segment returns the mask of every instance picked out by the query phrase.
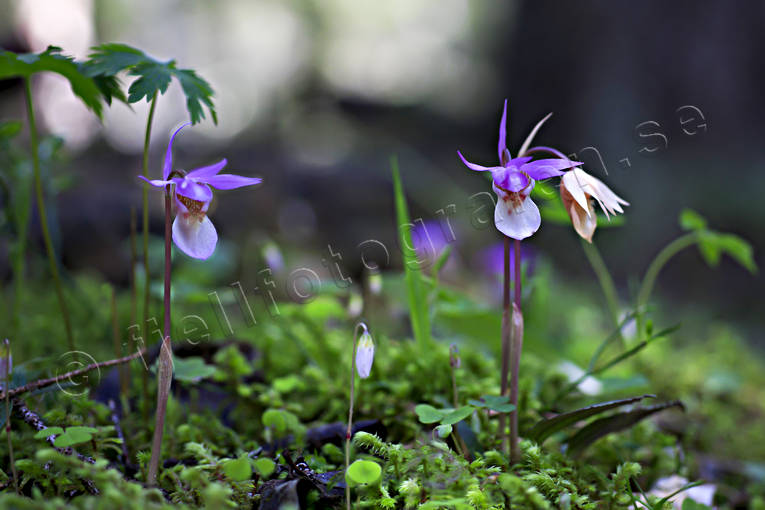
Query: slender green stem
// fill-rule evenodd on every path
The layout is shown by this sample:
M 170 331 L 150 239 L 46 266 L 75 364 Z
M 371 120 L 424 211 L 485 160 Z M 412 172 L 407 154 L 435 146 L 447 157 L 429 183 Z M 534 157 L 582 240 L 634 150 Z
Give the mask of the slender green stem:
M 24 185 L 14 188 L 14 195 L 24 194 L 26 199 L 23 208 L 18 215 L 13 211 L 12 220 L 17 232 L 17 240 L 14 247 L 9 253 L 11 260 L 13 273 L 14 287 L 11 321 L 11 337 L 16 337 L 22 308 L 21 303 L 25 284 L 26 247 L 28 235 L 28 228 L 32 201 L 31 197 L 32 187 Z M 0 185 L 2 185 L 4 203 L 10 204 L 12 195 L 7 183 L 0 178 Z M 10 213 L 14 208 L 9 208 Z
M 131 270 L 130 274 L 131 290 L 130 326 L 136 324 L 137 318 L 137 284 L 136 277 L 137 255 L 137 245 L 136 241 L 137 235 L 137 224 L 136 211 L 135 207 L 130 207 L 130 235 L 131 257 Z M 130 334 L 128 339 L 127 352 L 135 352 L 136 348 L 134 335 Z M 128 367 L 127 372 L 127 382 L 129 388 L 132 375 Z
M 640 335 L 642 331 L 642 320 L 644 308 L 653 290 L 654 285 L 660 271 L 672 257 L 684 249 L 697 243 L 700 235 L 696 232 L 692 232 L 676 239 L 663 248 L 655 257 L 647 269 L 637 296 L 637 300 L 636 304 L 638 313 L 638 334 Z
M 149 226 L 148 183 L 144 182 L 142 190 L 142 226 L 143 248 L 143 263 L 145 275 L 143 311 L 143 337 L 145 342 L 148 342 L 149 321 L 150 315 L 149 307 L 150 303 L 150 288 L 151 280 L 149 264 Z M 145 135 L 143 151 L 142 168 L 144 177 L 148 178 L 149 152 L 153 119 L 155 111 L 157 99 L 156 91 L 152 98 L 145 131 Z M 149 402 L 148 393 L 148 375 L 145 370 L 142 371 L 143 403 L 143 412 L 144 422 L 148 421 Z
M 12 471 L 13 480 L 16 493 L 19 494 L 18 476 L 15 464 L 14 453 L 11 436 L 10 401 L 9 393 L 12 367 L 12 359 L 9 339 L 4 339 L 3 346 L 5 350 L 5 386 L 4 388 L 5 392 L 6 414 L 6 433 L 9 451 L 9 459 Z
M 116 359 L 122 357 L 122 349 L 118 316 L 117 309 L 117 301 L 116 290 L 114 286 L 110 286 L 111 294 L 110 298 L 113 344 Z M 118 368 L 120 387 L 120 391 L 121 401 L 127 398 L 127 374 L 125 365 Z
M 350 376 L 350 399 L 348 421 L 346 433 L 345 458 L 345 472 L 347 473 L 350 462 L 350 449 L 352 434 L 352 427 L 355 392 L 355 373 L 356 369 L 355 362 L 358 345 L 359 335 L 359 331 L 361 328 L 362 334 L 368 331 L 366 324 L 362 322 L 357 324 L 354 333 L 354 339 L 352 360 Z M 350 495 L 350 485 L 346 482 L 345 492 L 346 500 L 346 506 L 347 510 L 351 510 Z
M 607 267 L 599 251 L 595 245 L 584 240 L 580 239 L 584 252 L 598 280 L 607 303 L 608 308 L 614 325 L 619 325 L 619 308 L 618 295 L 615 284 Z
M 24 82 L 26 102 L 29 124 L 30 139 L 34 172 L 35 188 L 42 233 L 52 275 L 63 319 L 69 350 L 76 351 L 69 313 L 65 300 L 52 241 L 50 235 L 47 219 L 46 209 L 43 194 L 39 157 L 38 136 L 35 119 L 31 86 L 31 78 L 27 77 Z
M 165 195 L 165 244 L 164 287 L 164 322 L 163 339 L 160 351 L 158 367 L 158 383 L 157 406 L 151 456 L 148 470 L 147 481 L 150 486 L 155 485 L 158 471 L 167 406 L 172 379 L 173 365 L 172 359 L 171 328 L 171 204 L 171 186 L 167 185 Z

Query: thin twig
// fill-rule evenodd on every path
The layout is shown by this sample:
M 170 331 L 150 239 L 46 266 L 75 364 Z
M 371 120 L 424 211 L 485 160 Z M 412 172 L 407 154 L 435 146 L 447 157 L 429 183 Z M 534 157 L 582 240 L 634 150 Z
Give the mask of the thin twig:
M 125 363 L 142 356 L 146 353 L 146 350 L 142 350 L 124 357 L 91 364 L 79 369 L 60 375 L 50 378 L 40 379 L 12 389 L 8 390 L 8 396 L 12 398 L 25 393 L 53 385 L 66 380 L 80 376 L 93 370 L 106 368 Z M 6 396 L 5 390 L 0 395 L 0 399 L 4 399 Z

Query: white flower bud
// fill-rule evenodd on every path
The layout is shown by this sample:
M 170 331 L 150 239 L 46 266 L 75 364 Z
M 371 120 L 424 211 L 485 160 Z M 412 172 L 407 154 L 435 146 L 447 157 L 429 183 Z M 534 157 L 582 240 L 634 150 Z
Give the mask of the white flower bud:
M 374 344 L 372 336 L 368 332 L 364 332 L 358 342 L 355 361 L 358 375 L 363 379 L 369 377 L 374 358 Z

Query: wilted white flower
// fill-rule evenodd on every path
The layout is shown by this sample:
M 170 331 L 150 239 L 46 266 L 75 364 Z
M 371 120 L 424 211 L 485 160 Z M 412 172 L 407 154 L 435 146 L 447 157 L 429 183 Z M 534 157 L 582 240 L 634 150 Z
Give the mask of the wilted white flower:
M 577 233 L 588 242 L 592 242 L 592 237 L 597 225 L 597 218 L 590 198 L 594 198 L 607 216 L 624 212 L 621 206 L 630 204 L 618 196 L 600 180 L 588 174 L 580 168 L 575 168 L 565 173 L 561 179 L 560 193 L 565 208 Z
M 358 375 L 363 379 L 369 377 L 374 358 L 374 344 L 372 336 L 366 329 L 359 339 L 356 352 L 355 362 Z

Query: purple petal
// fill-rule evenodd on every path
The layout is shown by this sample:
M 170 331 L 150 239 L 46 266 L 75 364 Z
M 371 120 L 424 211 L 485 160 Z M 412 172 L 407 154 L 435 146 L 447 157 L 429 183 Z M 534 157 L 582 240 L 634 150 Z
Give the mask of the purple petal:
M 506 125 L 507 103 L 507 99 L 505 99 L 504 104 L 503 113 L 501 119 L 499 132 L 498 151 L 499 160 L 502 161 L 503 153 L 506 148 Z
M 169 184 L 173 184 L 173 181 L 163 180 L 151 180 L 147 178 L 142 175 L 140 175 L 137 177 L 156 187 L 164 187 Z
M 464 158 L 460 151 L 457 151 L 460 158 L 465 165 L 470 169 L 476 171 L 491 171 L 493 172 L 503 168 L 503 167 L 499 166 L 495 167 L 486 167 L 479 165 L 471 163 Z
M 526 154 L 531 154 L 539 152 L 546 152 L 564 160 L 570 159 L 560 151 L 554 148 L 545 146 L 536 146 L 531 148 L 526 151 Z
M 176 183 L 176 193 L 196 201 L 207 202 L 212 199 L 212 190 L 205 184 L 195 182 L 186 178 L 176 178 L 172 180 Z
M 524 164 L 520 169 L 536 180 L 541 180 L 553 177 L 561 176 L 564 172 L 562 170 L 581 165 L 581 163 L 569 160 L 557 159 L 543 159 Z
M 512 168 L 518 170 L 520 170 L 523 165 L 527 163 L 534 158 L 530 156 L 526 156 L 524 157 L 520 157 L 509 160 L 504 166 L 507 168 Z
M 247 177 L 231 174 L 219 174 L 200 180 L 220 190 L 226 190 L 235 189 L 241 187 L 260 183 L 263 179 Z
M 188 178 L 192 178 L 201 180 L 204 178 L 211 177 L 217 174 L 226 166 L 227 160 L 224 158 L 219 162 L 209 166 L 203 167 L 190 171 L 187 175 Z
M 163 171 L 163 179 L 167 179 L 172 169 L 172 146 L 174 139 L 179 132 L 185 127 L 191 124 L 191 121 L 183 124 L 175 130 L 171 136 L 167 149 L 164 162 Z
M 518 192 L 529 186 L 530 182 L 528 177 L 514 168 L 500 168 L 499 170 L 492 172 L 495 185 L 505 190 L 513 192 Z

